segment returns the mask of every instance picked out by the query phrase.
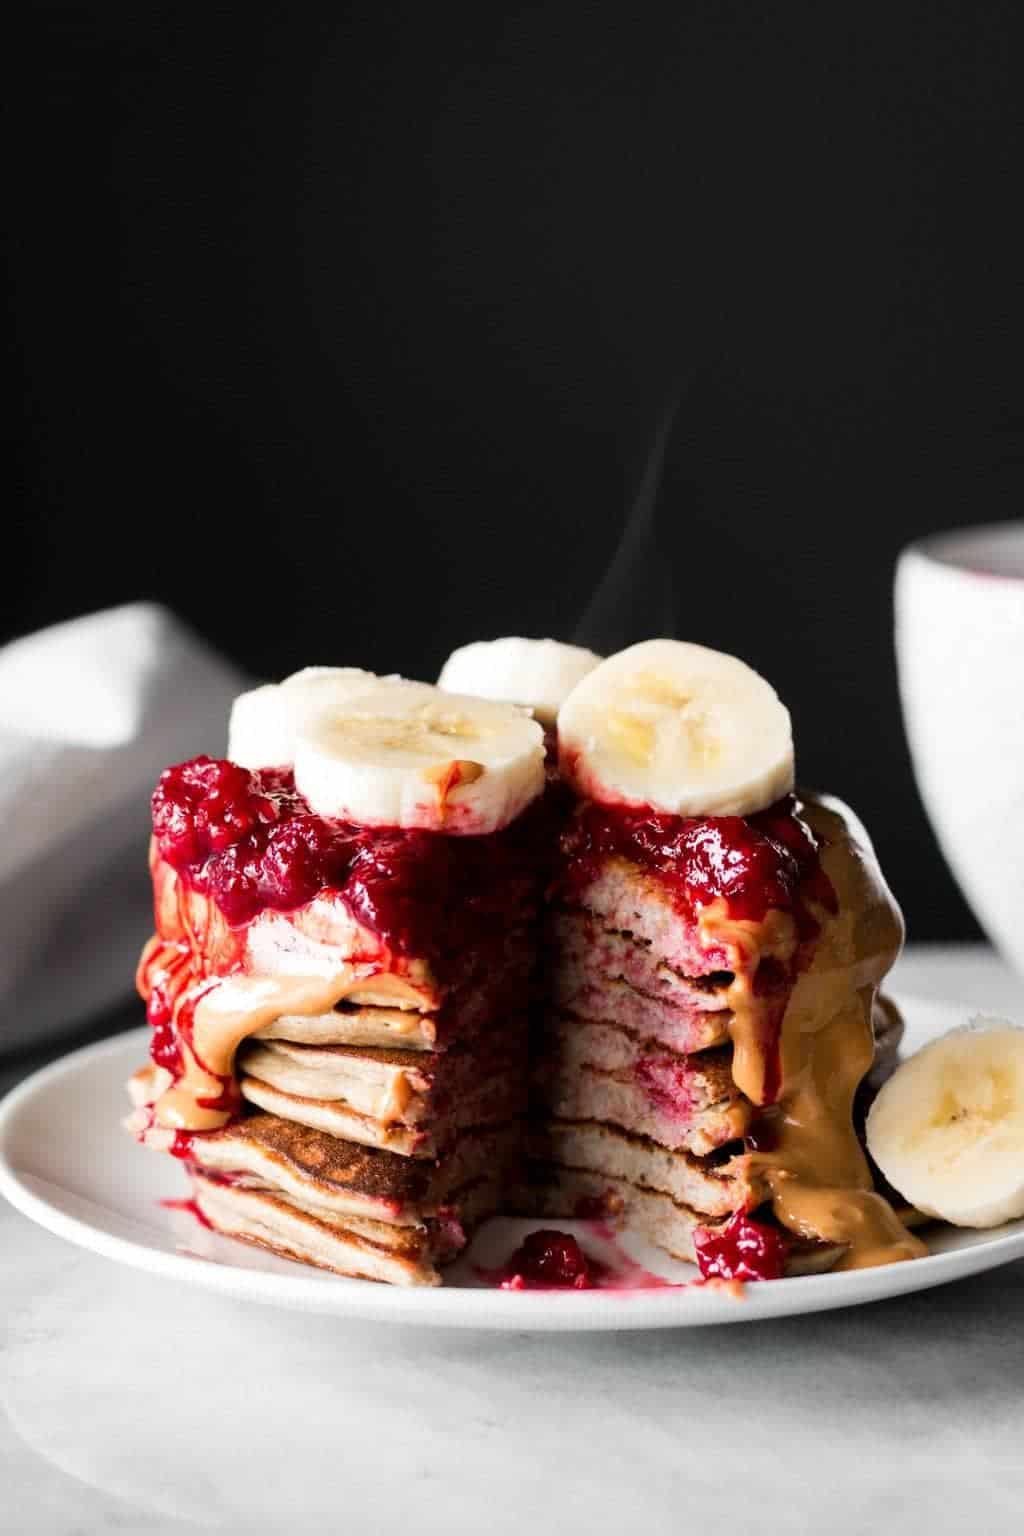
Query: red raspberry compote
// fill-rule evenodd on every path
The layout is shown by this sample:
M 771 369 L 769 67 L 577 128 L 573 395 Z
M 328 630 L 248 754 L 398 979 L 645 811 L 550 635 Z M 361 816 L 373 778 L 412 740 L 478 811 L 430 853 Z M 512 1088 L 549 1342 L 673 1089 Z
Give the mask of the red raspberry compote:
M 788 1253 L 787 1243 L 778 1228 L 754 1220 L 741 1213 L 719 1229 L 699 1228 L 694 1238 L 698 1264 L 703 1279 L 751 1281 L 777 1279 L 784 1276 Z
M 605 1267 L 587 1255 L 574 1236 L 555 1229 L 541 1229 L 529 1234 L 499 1269 L 481 1272 L 481 1277 L 504 1290 L 582 1290 L 594 1288 L 606 1272 Z

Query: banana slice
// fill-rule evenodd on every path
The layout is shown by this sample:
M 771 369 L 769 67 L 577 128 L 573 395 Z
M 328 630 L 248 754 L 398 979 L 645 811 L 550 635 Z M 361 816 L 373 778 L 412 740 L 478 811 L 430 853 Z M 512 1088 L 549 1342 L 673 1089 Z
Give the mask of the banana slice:
M 297 787 L 319 815 L 370 825 L 424 828 L 459 834 L 479 834 L 494 831 L 511 822 L 544 788 L 544 748 L 542 728 L 526 712 L 510 705 L 445 692 L 423 684 L 380 681 L 341 707 L 302 722 L 296 734 L 295 773 Z
M 507 637 L 490 641 L 478 641 L 456 649 L 448 658 L 438 679 L 438 686 L 448 691 L 528 706 L 543 725 L 553 725 L 561 705 L 577 683 L 600 663 L 601 658 L 587 649 L 547 639 L 539 640 L 516 637 Z
M 790 715 L 769 684 L 741 660 L 701 646 L 672 640 L 652 640 L 632 646 L 605 661 L 577 684 L 557 715 L 561 770 L 581 795 L 604 803 L 643 807 L 680 815 L 751 814 L 766 807 L 793 789 L 794 763 Z
M 393 683 L 397 678 L 378 679 L 375 674 L 357 668 L 306 667 L 278 684 L 269 684 L 242 694 L 234 702 L 230 713 L 228 748 L 229 759 L 248 769 L 289 766 L 293 761 L 295 732 L 304 720 L 339 707 L 378 682 Z
M 880 1091 L 867 1117 L 868 1151 L 893 1187 L 919 1211 L 962 1227 L 987 1228 L 1024 1215 L 1024 1029 L 998 1019 L 980 1017 L 922 1048 L 899 1067 Z

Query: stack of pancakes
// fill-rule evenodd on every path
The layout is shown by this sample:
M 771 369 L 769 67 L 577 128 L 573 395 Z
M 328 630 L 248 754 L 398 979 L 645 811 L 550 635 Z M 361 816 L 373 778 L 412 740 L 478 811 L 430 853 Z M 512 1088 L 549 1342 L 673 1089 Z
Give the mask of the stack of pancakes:
M 744 1141 L 757 1112 L 734 1082 L 731 1037 L 733 976 L 694 920 L 648 870 L 621 857 L 607 857 L 569 898 L 556 878 L 543 920 L 545 941 L 538 947 L 539 873 L 531 891 L 503 906 L 461 948 L 462 908 L 436 892 L 438 907 L 418 930 L 434 929 L 439 941 L 430 954 L 395 953 L 330 899 L 294 914 L 265 914 L 247 929 L 247 985 L 286 995 L 295 977 L 315 972 L 345 995 L 328 1012 L 294 1012 L 283 1003 L 241 1042 L 234 1065 L 243 1111 L 221 1129 L 177 1136 L 154 1120 L 153 1108 L 174 1077 L 158 1064 L 141 1069 L 130 1085 L 137 1110 L 128 1125 L 145 1142 L 185 1158 L 198 1213 L 215 1229 L 295 1260 L 344 1274 L 401 1284 L 438 1284 L 440 1265 L 457 1255 L 481 1221 L 501 1210 L 561 1218 L 606 1212 L 678 1258 L 693 1259 L 697 1228 L 713 1229 L 762 1204 L 767 1193 Z M 209 908 L 164 866 L 174 896 L 157 903 L 165 928 L 170 910 L 190 933 L 211 932 Z M 878 1085 L 895 1058 L 901 1025 L 896 1012 L 883 1006 L 876 1010 L 876 1061 L 865 1094 Z
M 401 1284 L 437 1284 L 438 1264 L 459 1252 L 478 1223 L 496 1210 L 519 1163 L 526 1092 L 526 1006 L 536 945 L 516 922 L 476 951 L 453 953 L 449 966 L 437 958 L 382 956 L 380 969 L 326 1014 L 284 1013 L 243 1041 L 234 1064 L 244 1112 L 221 1130 L 187 1137 L 183 1149 L 198 1211 L 212 1228 L 296 1260 L 345 1274 Z M 353 936 L 350 927 L 319 937 L 317 968 L 342 977 L 370 935 Z M 287 923 L 277 916 L 278 945 L 259 944 L 260 978 L 272 987 L 296 963 Z M 137 1074 L 132 1090 L 137 1106 L 151 1104 L 163 1086 L 152 1066 Z M 142 1138 L 159 1147 L 159 1132 L 143 1131 Z M 515 914 L 528 924 L 531 911 Z
M 733 1080 L 731 1030 L 735 973 L 724 969 L 721 948 L 708 944 L 696 921 L 645 868 L 624 858 L 608 857 L 564 903 L 556 899 L 546 915 L 547 999 L 532 1071 L 533 1113 L 527 1147 L 525 1204 L 547 1217 L 608 1212 L 677 1258 L 694 1260 L 697 1229 L 713 1230 L 762 1204 L 768 1193 L 743 1138 L 753 1130 L 757 1110 Z M 876 1087 L 894 1063 L 902 1025 L 896 1010 L 882 1004 L 875 1012 L 876 1058 L 871 1081 Z M 828 1251 L 795 1254 L 794 1269 L 828 1263 Z

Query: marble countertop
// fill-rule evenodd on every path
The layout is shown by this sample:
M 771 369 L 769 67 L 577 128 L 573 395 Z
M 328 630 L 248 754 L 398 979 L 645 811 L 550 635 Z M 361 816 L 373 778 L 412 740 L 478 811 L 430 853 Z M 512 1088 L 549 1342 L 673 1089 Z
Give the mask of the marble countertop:
M 130 1271 L 62 1243 L 0 1202 L 0 1532 L 11 1533 L 350 1531 L 386 1536 L 393 1532 L 586 1533 L 620 1530 L 677 1536 L 687 1529 L 743 1532 L 1016 1532 L 1024 1528 L 1024 1262 L 932 1291 L 856 1309 L 742 1327 L 660 1333 L 530 1337 L 382 1328 L 247 1306 Z M 1024 985 L 980 946 L 911 950 L 900 963 L 897 989 L 1024 1018 Z M 48 1055 L 42 1052 L 0 1070 L 0 1092 Z

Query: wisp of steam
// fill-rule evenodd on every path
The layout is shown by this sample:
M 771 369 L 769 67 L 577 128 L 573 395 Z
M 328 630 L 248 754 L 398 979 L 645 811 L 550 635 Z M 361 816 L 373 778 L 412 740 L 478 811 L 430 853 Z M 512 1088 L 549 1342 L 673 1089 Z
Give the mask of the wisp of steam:
M 667 554 L 658 537 L 656 513 L 665 460 L 683 393 L 681 385 L 674 391 L 663 409 L 632 506 L 627 514 L 620 540 L 608 567 L 574 633 L 573 641 L 606 656 L 645 637 L 671 637 L 674 632 L 674 605 Z

